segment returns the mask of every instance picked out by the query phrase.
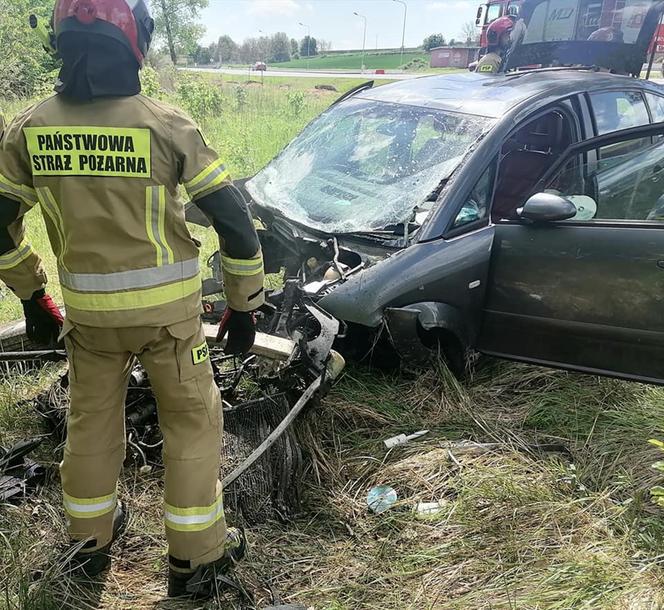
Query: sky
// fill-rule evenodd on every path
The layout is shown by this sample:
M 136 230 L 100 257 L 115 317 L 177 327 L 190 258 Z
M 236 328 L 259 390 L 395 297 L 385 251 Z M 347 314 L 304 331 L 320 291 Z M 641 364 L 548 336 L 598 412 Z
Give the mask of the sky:
M 333 49 L 362 49 L 364 21 L 352 13 L 357 12 L 367 17 L 367 49 L 375 48 L 377 42 L 379 48 L 398 48 L 401 44 L 404 10 L 402 5 L 393 0 L 209 0 L 209 7 L 202 12 L 201 20 L 207 29 L 203 42 L 207 44 L 218 39 L 222 34 L 228 34 L 239 44 L 246 38 L 267 35 L 280 31 L 286 32 L 289 37 L 300 39 L 308 32 L 299 22 L 309 25 L 313 37 L 331 41 Z M 446 38 L 461 38 L 462 27 L 465 22 L 474 21 L 480 0 L 406 0 L 408 8 L 405 43 L 406 47 L 417 47 L 428 34 L 442 32 Z

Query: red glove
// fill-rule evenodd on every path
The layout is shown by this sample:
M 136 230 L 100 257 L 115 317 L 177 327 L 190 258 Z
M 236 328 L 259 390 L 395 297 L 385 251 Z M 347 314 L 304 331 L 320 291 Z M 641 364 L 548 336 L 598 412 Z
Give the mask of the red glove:
M 216 342 L 220 343 L 228 333 L 228 340 L 225 349 L 226 354 L 240 355 L 248 353 L 254 345 L 256 336 L 256 322 L 254 312 L 238 312 L 227 307 L 220 323 Z
M 41 345 L 46 346 L 56 345 L 64 320 L 60 311 L 49 295 L 48 296 L 43 289 L 35 292 L 30 300 L 21 300 L 26 321 L 26 332 L 29 339 Z

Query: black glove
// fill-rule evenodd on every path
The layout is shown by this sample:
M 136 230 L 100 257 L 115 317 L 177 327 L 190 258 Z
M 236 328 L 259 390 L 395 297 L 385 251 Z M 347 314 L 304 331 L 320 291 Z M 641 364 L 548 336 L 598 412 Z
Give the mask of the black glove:
M 220 343 L 228 333 L 228 340 L 225 349 L 226 354 L 240 355 L 248 353 L 254 345 L 256 334 L 256 324 L 254 312 L 238 312 L 227 307 L 219 326 L 219 331 L 217 337 L 217 342 Z
M 34 293 L 30 300 L 21 300 L 26 321 L 26 334 L 30 340 L 44 346 L 52 346 L 57 344 L 58 339 L 64 320 L 58 308 L 49 295 L 47 295 L 43 289 Z

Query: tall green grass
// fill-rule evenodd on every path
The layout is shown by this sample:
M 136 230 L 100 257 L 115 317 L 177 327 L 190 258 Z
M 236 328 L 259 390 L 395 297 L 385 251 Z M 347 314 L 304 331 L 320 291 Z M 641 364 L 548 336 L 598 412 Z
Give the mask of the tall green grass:
M 309 65 L 309 69 L 326 70 L 361 70 L 363 57 L 361 52 L 313 56 L 307 65 L 306 57 L 272 65 L 275 69 L 288 68 L 304 69 Z M 367 69 L 385 69 L 394 70 L 414 59 L 419 59 L 428 63 L 429 55 L 422 52 L 404 52 L 402 64 L 400 53 L 373 53 L 369 51 L 364 56 L 364 64 Z

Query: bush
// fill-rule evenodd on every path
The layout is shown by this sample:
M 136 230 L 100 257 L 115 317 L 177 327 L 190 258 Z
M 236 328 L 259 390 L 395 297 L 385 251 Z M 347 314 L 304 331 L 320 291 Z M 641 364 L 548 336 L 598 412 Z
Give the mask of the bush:
M 415 58 L 410 61 L 403 66 L 402 65 L 402 69 L 408 71 L 416 71 L 429 68 L 429 63 L 425 60 L 421 58 Z
M 189 76 L 183 77 L 177 88 L 178 101 L 196 121 L 201 122 L 208 117 L 214 117 L 220 115 L 223 109 L 223 98 L 221 90 L 218 86 L 213 85 L 203 79 Z
M 235 93 L 235 100 L 236 110 L 240 111 L 246 106 L 247 100 L 247 92 L 246 88 L 240 86 L 236 88 Z
M 0 80 L 3 86 L 2 97 L 6 100 L 29 98 L 51 91 L 53 83 L 53 72 L 58 66 L 56 61 L 45 51 L 28 25 L 28 16 L 33 11 L 47 22 L 53 5 L 45 0 L 0 0 L 0 36 L 3 58 L 0 62 Z
M 289 91 L 287 94 L 287 102 L 291 115 L 295 117 L 299 117 L 304 109 L 305 103 L 305 94 L 301 91 Z
M 159 78 L 159 75 L 155 69 L 146 65 L 142 70 L 140 74 L 142 89 L 142 93 L 147 96 L 153 98 L 162 99 L 163 94 Z

